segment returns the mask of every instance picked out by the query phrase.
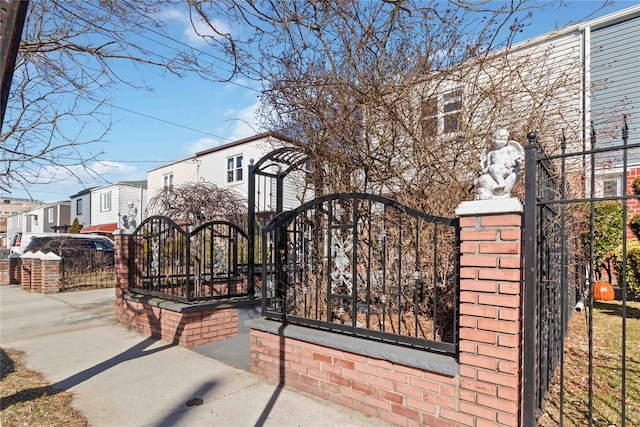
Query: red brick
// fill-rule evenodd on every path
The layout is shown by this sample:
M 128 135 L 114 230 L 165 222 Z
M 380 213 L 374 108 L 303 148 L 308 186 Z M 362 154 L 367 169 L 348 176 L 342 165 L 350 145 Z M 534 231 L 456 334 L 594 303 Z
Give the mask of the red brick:
M 454 422 L 450 421 L 443 420 L 442 418 L 429 415 L 425 414 L 423 414 L 423 425 L 426 425 L 432 427 L 456 427 L 456 424 Z
M 370 365 L 379 367 L 386 370 L 391 370 L 393 369 L 393 365 L 391 362 L 384 360 L 372 358 L 367 358 L 367 359 L 366 363 Z
M 353 390 L 360 391 L 366 394 L 370 395 L 374 395 L 375 393 L 375 388 L 372 386 L 365 384 L 359 382 L 353 381 L 351 386 Z
M 478 302 L 485 305 L 503 307 L 516 308 L 520 307 L 520 297 L 516 296 L 497 295 L 485 294 L 478 294 Z
M 520 323 L 516 321 L 512 321 L 489 319 L 481 318 L 477 320 L 477 325 L 478 329 L 483 330 L 516 335 L 520 332 Z
M 363 383 L 366 383 L 367 376 L 365 374 L 358 372 L 344 369 L 342 375 L 353 380 L 359 381 Z
M 460 265 L 464 267 L 497 267 L 498 263 L 496 256 L 488 255 L 478 256 L 480 255 L 467 255 L 469 254 L 460 256 Z
M 353 370 L 356 364 L 352 361 L 350 361 L 334 357 L 334 365 Z
M 520 281 L 509 282 L 503 282 L 499 284 L 499 292 L 502 294 L 507 294 L 518 295 L 522 294 L 521 283 Z M 520 270 L 502 270 L 505 271 L 518 271 L 518 275 Z
M 437 410 L 437 406 L 430 402 L 426 401 L 422 399 L 416 399 L 407 397 L 406 404 L 407 407 L 420 411 L 430 414 L 435 415 Z
M 521 240 L 522 236 L 522 230 L 519 228 L 516 228 L 512 229 L 504 229 L 500 230 L 500 239 L 509 241 L 512 240 Z
M 517 362 L 510 362 L 502 360 L 498 362 L 498 371 L 503 373 L 516 374 L 518 373 L 519 369 L 519 363 Z
M 503 320 L 514 321 L 518 321 L 520 320 L 522 315 L 520 309 L 518 308 L 513 309 L 509 308 L 500 308 L 498 311 L 498 319 Z
M 521 243 L 479 243 L 479 254 L 520 254 Z
M 497 370 L 497 362 L 494 358 L 488 357 L 477 356 L 466 353 L 463 353 L 459 355 L 461 365 L 462 364 L 491 370 Z
M 488 383 L 466 378 L 461 378 L 460 383 L 460 388 L 467 390 L 471 390 L 475 392 L 484 394 L 492 396 L 496 396 L 497 390 L 497 386 Z
M 497 283 L 493 280 L 486 280 L 486 278 L 479 277 L 479 280 L 475 278 L 476 269 L 472 269 L 474 270 L 474 276 L 470 277 L 465 277 L 461 276 L 460 284 L 460 288 L 461 292 L 466 291 L 482 292 L 495 293 L 497 290 Z
M 460 303 L 468 303 L 475 304 L 477 301 L 477 292 L 473 291 L 461 291 L 460 293 L 459 300 L 460 298 Z
M 497 396 L 500 398 L 513 401 L 517 401 L 518 399 L 518 390 L 513 388 L 500 386 L 498 387 L 497 388 Z
M 364 363 L 356 363 L 353 369 L 358 372 L 373 376 L 380 376 L 380 368 Z
M 484 371 L 479 370 L 477 374 L 478 380 L 487 382 L 508 387 L 517 387 L 518 383 L 518 378 L 514 375 L 505 374 L 501 374 L 496 372 Z
M 463 228 L 477 227 L 479 224 L 479 217 L 471 216 L 460 217 L 460 227 Z
M 388 411 L 390 408 L 390 404 L 388 401 L 377 398 L 373 396 L 367 395 L 368 396 L 364 396 L 364 403 L 368 405 Z
M 520 227 L 522 224 L 522 216 L 517 214 L 510 214 L 508 215 L 501 215 L 483 216 L 481 220 L 481 226 L 485 227 L 498 226 L 504 227 L 511 226 Z
M 518 286 L 521 278 L 521 274 L 520 270 L 512 269 L 481 268 L 478 271 L 478 278 L 481 280 L 486 280 L 507 281 L 518 282 Z
M 502 255 L 499 259 L 499 267 L 501 268 L 505 268 L 520 269 L 522 266 L 522 260 L 520 256 L 514 256 Z
M 393 382 L 389 380 L 382 378 L 370 376 L 369 378 L 368 376 L 368 383 L 380 389 L 391 391 L 393 390 Z
M 402 395 L 384 390 L 378 388 L 377 392 L 377 396 L 382 399 L 392 402 L 392 403 L 401 404 L 403 403 L 404 399 L 403 395 Z
M 470 253 L 474 254 L 477 253 L 478 245 L 474 243 L 468 243 L 462 242 L 460 245 L 460 252 L 463 253 Z
M 377 417 L 378 413 L 378 409 L 365 403 L 357 402 L 353 402 L 353 409 L 358 412 L 362 413 L 367 416 L 372 417 Z
M 406 425 L 407 421 L 406 417 L 401 416 L 388 411 L 380 411 L 379 416 L 382 420 L 398 425 L 402 426 Z
M 439 392 L 439 384 L 436 382 L 421 379 L 417 378 L 409 378 L 409 382 L 410 386 L 416 387 L 424 391 Z
M 442 408 L 440 412 L 440 417 L 449 420 L 460 423 L 461 425 L 468 426 L 474 426 L 474 417 L 471 415 L 448 409 Z
M 404 395 L 422 399 L 423 395 L 423 393 L 421 389 L 414 387 L 407 386 L 402 384 L 395 384 L 394 387 L 394 391 L 396 392 Z
M 352 408 L 354 402 L 350 399 L 344 397 L 339 394 L 333 394 L 331 397 L 331 401 L 342 406 L 344 406 L 348 408 Z
M 496 418 L 496 411 L 491 409 L 461 401 L 459 405 L 459 410 L 464 413 L 477 416 L 485 419 L 494 421 Z
M 470 229 L 462 229 L 460 233 L 460 237 L 461 241 L 495 241 L 497 238 L 497 230 L 485 229 L 476 229 L 478 230 Z
M 476 279 L 476 270 L 478 270 L 474 267 L 463 267 L 459 269 L 460 278 L 463 279 Z M 475 282 L 475 280 L 465 280 L 468 282 Z
M 393 404 L 391 406 L 391 410 L 392 412 L 410 419 L 418 420 L 420 415 L 418 411 L 411 409 L 401 405 Z
M 335 384 L 341 385 L 347 387 L 351 387 L 351 380 L 338 375 L 330 374 L 328 376 L 328 381 Z
M 498 335 L 498 345 L 502 347 L 516 348 L 520 345 L 521 337 L 518 335 Z
M 460 316 L 458 323 L 459 327 L 464 327 L 474 329 L 477 327 L 477 318 L 472 316 L 466 316 L 462 315 L 464 316 Z
M 506 360 L 516 362 L 519 360 L 519 353 L 516 349 L 499 347 L 484 345 L 478 345 L 478 354 L 498 359 Z
M 328 356 L 324 354 L 314 352 L 313 355 L 313 360 L 314 360 L 326 363 L 332 363 L 333 359 L 331 356 Z
M 381 373 L 381 377 L 393 381 L 394 383 L 405 384 L 408 382 L 407 375 L 403 373 L 394 372 L 390 371 L 384 371 L 384 369 Z
M 498 422 L 503 425 L 511 426 L 515 425 L 519 425 L 518 420 L 518 416 L 504 413 L 498 413 Z
M 466 303 L 464 304 L 460 304 L 459 312 L 463 315 L 467 315 L 481 317 L 491 318 L 495 319 L 497 316 L 497 311 L 496 307 L 489 305 L 484 305 L 470 304 Z M 479 298 L 485 294 L 478 295 L 478 299 Z M 487 301 L 493 301 L 492 299 Z
M 481 394 L 477 395 L 477 404 L 491 408 L 499 411 L 504 412 L 515 415 L 518 411 L 518 406 L 519 406 L 517 401 L 513 401 L 501 399 Z
M 489 344 L 496 344 L 497 340 L 497 335 L 493 332 L 481 331 L 474 329 L 460 328 L 459 335 L 460 340 L 467 340 L 475 342 L 481 342 Z

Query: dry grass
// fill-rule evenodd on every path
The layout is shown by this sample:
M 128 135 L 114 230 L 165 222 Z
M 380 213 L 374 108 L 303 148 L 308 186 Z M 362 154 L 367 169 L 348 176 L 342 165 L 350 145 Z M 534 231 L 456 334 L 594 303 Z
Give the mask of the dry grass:
M 592 359 L 593 380 L 592 385 L 592 403 L 591 418 L 593 426 L 622 426 L 622 405 L 626 406 L 625 421 L 627 426 L 640 426 L 640 302 L 631 302 L 627 303 L 626 324 L 626 389 L 623 403 L 622 390 L 622 304 L 618 301 L 594 303 L 593 322 Z M 565 344 L 562 417 L 563 426 L 588 426 L 589 417 L 589 347 L 588 318 L 582 313 L 575 313 L 570 322 L 568 335 Z M 547 397 L 544 409 L 539 421 L 540 426 L 558 426 L 560 419 L 560 373 L 557 372 Z
M 27 369 L 22 362 L 23 354 L 17 350 L 9 349 L 0 349 L 1 358 L 0 363 L 1 370 L 0 391 L 0 418 L 2 427 L 18 427 L 31 426 L 54 427 L 83 427 L 88 425 L 86 418 L 70 406 L 73 398 L 73 393 L 55 390 L 43 377 L 40 373 Z

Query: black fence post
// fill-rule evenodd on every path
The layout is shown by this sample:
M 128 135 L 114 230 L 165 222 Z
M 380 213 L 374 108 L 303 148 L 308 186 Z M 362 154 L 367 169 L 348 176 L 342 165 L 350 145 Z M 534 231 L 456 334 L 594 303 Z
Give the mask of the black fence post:
M 525 246 L 524 273 L 524 340 L 523 368 L 524 372 L 523 395 L 523 413 L 522 426 L 527 427 L 536 427 L 536 382 L 535 378 L 536 350 L 535 336 L 536 332 L 536 294 L 537 278 L 536 263 L 537 255 L 536 234 L 537 212 L 537 136 L 535 132 L 531 132 L 527 135 L 528 143 L 525 149 L 525 189 L 524 242 Z

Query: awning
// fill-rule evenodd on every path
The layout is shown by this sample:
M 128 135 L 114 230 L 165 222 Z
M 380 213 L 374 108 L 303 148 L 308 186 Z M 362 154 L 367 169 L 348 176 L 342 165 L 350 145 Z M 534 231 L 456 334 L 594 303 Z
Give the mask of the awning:
M 84 234 L 85 233 L 114 233 L 112 232 L 119 228 L 117 223 L 116 223 L 108 223 L 104 224 L 94 225 L 82 228 L 80 232 Z

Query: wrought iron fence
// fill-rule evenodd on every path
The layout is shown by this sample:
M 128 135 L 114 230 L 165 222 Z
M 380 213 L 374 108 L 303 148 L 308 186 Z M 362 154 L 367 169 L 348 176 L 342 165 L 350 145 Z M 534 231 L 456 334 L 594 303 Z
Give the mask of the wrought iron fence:
M 629 199 L 639 197 L 628 193 L 626 184 L 628 170 L 627 157 L 633 148 L 637 149 L 640 144 L 628 144 L 626 122 L 621 142 L 602 144 L 600 149 L 594 130 L 590 141 L 591 149 L 569 152 L 567 142 L 563 137 L 558 154 L 546 155 L 534 132 L 530 134 L 526 149 L 524 343 L 524 404 L 523 421 L 526 426 L 536 425 L 544 413 L 547 425 L 599 425 L 603 423 L 624 426 L 627 420 L 626 408 L 630 391 L 626 389 L 627 307 L 627 204 Z M 619 354 L 610 355 L 618 362 L 607 378 L 597 378 L 596 365 L 603 363 L 594 348 L 594 296 L 591 290 L 601 270 L 602 259 L 593 254 L 598 242 L 594 233 L 598 222 L 612 218 L 597 218 L 594 212 L 602 201 L 612 201 L 620 206 L 621 216 L 616 232 L 620 241 L 620 274 L 612 274 L 607 279 L 619 286 L 619 294 L 620 326 L 604 332 L 620 342 Z M 615 174 L 622 187 L 618 192 L 609 194 L 598 184 L 597 175 Z M 594 394 L 594 381 L 605 385 L 601 389 L 614 396 L 603 411 Z M 605 170 L 598 158 L 611 158 L 615 155 L 620 160 L 615 167 Z M 572 316 L 586 308 L 586 321 Z M 575 375 L 580 375 L 580 384 L 576 385 Z
M 419 212 L 386 198 L 367 194 L 349 193 L 322 197 L 276 217 L 264 229 L 262 235 L 262 263 L 263 313 L 269 317 L 316 328 L 455 355 L 457 347 L 458 261 L 459 231 L 458 220 L 438 217 Z
M 161 297 L 166 299 L 183 302 L 195 302 L 248 294 L 247 278 L 248 260 L 247 234 L 236 225 L 225 221 L 215 221 L 204 224 L 190 231 L 185 230 L 169 218 L 162 216 L 153 216 L 146 219 L 133 233 L 130 240 L 129 256 L 130 288 L 133 292 Z
M 76 256 L 62 256 L 60 264 L 60 292 L 79 290 L 97 289 L 104 288 L 115 287 L 116 283 L 116 278 L 114 262 L 114 253 L 111 251 L 84 250 L 78 252 Z

